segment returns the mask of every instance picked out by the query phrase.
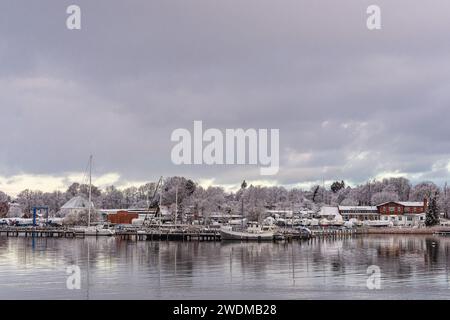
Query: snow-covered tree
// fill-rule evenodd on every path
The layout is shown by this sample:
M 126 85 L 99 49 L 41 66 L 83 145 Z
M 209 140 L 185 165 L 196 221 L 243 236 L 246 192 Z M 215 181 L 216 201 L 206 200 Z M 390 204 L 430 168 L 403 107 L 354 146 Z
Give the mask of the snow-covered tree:
M 398 194 L 394 192 L 390 191 L 380 191 L 382 192 L 378 192 L 373 195 L 371 201 L 373 205 L 377 205 L 385 202 L 394 201 L 398 201 L 399 199 Z
M 118 189 L 114 186 L 109 186 L 101 196 L 101 204 L 102 208 L 107 209 L 118 209 L 123 208 L 124 199 L 123 197 L 123 193 Z
M 9 212 L 9 206 L 8 202 L 4 201 L 0 201 L 0 218 L 5 218 Z
M 437 186 L 432 182 L 422 182 L 413 187 L 412 192 L 411 190 L 410 200 L 413 201 L 422 201 L 431 197 L 436 194 L 440 194 L 440 190 L 438 186 Z
M 0 191 L 0 202 L 9 202 L 11 200 L 9 196 L 4 192 Z
M 441 210 L 439 211 L 444 213 L 444 217 L 448 219 L 450 216 L 450 191 L 447 186 L 447 184 L 444 185 L 443 190 L 438 200 L 438 208 Z

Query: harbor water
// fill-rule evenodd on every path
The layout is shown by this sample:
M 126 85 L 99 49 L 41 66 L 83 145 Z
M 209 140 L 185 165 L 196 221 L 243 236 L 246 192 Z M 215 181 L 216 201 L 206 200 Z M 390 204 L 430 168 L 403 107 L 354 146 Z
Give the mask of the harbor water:
M 0 299 L 427 299 L 450 298 L 450 238 L 424 235 L 356 235 L 344 237 L 317 238 L 305 241 L 255 243 L 143 241 L 122 240 L 114 237 L 77 239 L 51 238 L 0 237 Z M 68 278 L 73 276 L 73 266 L 79 267 L 79 288 L 68 289 Z M 368 280 L 372 275 L 373 266 L 379 269 L 379 285 L 375 288 L 368 286 Z

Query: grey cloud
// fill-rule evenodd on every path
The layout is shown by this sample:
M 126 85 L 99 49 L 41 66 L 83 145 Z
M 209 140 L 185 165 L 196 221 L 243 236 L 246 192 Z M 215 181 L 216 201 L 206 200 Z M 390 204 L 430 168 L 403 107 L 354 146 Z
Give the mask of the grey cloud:
M 65 29 L 65 9 L 71 1 L 22 1 L 3 1 L 0 10 L 0 104 L 2 113 L 0 125 L 7 134 L 1 141 L 0 174 L 7 176 L 22 173 L 65 175 L 67 171 L 81 171 L 89 153 L 95 153 L 98 173 L 117 172 L 126 180 L 147 180 L 162 175 L 184 174 L 194 178 L 215 179 L 217 183 L 236 184 L 243 178 L 261 180 L 257 168 L 245 166 L 175 167 L 170 160 L 170 134 L 176 127 L 191 128 L 194 120 L 203 120 L 205 127 L 228 128 L 279 128 L 281 141 L 281 171 L 273 179 L 283 184 L 331 179 L 344 179 L 360 182 L 384 172 L 399 172 L 442 180 L 449 176 L 445 166 L 432 166 L 450 159 L 447 120 L 449 116 L 449 44 L 448 39 L 450 2 L 441 0 L 430 4 L 419 1 L 377 1 L 382 8 L 383 30 L 370 33 L 365 27 L 367 1 L 252 0 L 238 1 L 77 1 L 82 8 L 83 30 L 74 33 Z M 297 162 L 289 160 L 292 155 L 312 154 L 307 160 Z M 359 154 L 367 154 L 362 159 L 354 156 Z

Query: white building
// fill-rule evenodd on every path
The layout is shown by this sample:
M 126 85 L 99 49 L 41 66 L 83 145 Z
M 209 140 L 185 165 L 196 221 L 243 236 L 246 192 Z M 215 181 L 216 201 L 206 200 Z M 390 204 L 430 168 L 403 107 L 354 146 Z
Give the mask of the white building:
M 85 213 L 88 211 L 89 207 L 89 201 L 84 198 L 85 197 L 80 196 L 76 196 L 71 199 L 62 206 L 60 211 L 59 214 L 61 217 L 65 217 L 69 215 L 72 215 L 77 216 L 80 214 Z M 92 202 L 91 203 L 91 208 L 95 208 Z
M 342 220 L 342 217 L 337 206 L 323 206 L 318 214 L 318 215 L 321 219 L 336 220 Z

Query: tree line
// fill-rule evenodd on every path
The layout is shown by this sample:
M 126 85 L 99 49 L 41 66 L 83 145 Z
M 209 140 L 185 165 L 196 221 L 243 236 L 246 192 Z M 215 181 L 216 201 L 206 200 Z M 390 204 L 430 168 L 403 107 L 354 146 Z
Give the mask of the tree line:
M 287 188 L 280 186 L 265 186 L 249 184 L 244 180 L 238 190 L 233 192 L 226 192 L 223 188 L 214 186 L 204 187 L 190 179 L 182 177 L 169 177 L 164 179 L 161 187 L 155 193 L 156 183 L 152 182 L 139 186 L 134 186 L 122 189 L 112 186 L 101 189 L 92 185 L 92 200 L 96 208 L 111 209 L 146 208 L 153 205 L 161 200 L 161 204 L 174 210 L 176 197 L 178 201 L 178 209 L 180 213 L 189 210 L 205 216 L 214 212 L 231 213 L 237 214 L 242 212 L 249 217 L 258 217 L 268 209 L 293 210 L 299 210 L 304 209 L 318 211 L 322 205 L 375 205 L 388 201 L 421 201 L 435 197 L 437 210 L 447 216 L 450 212 L 450 194 L 446 186 L 440 187 L 432 182 L 424 182 L 413 185 L 407 178 L 388 178 L 381 180 L 375 180 L 354 186 L 349 186 L 343 181 L 336 181 L 327 188 L 322 185 L 315 185 L 308 189 L 292 188 Z M 16 203 L 16 206 L 9 206 L 9 216 L 30 215 L 33 206 L 48 206 L 51 215 L 55 215 L 67 201 L 76 196 L 82 196 L 88 199 L 89 185 L 74 183 L 65 191 L 44 192 L 37 190 L 24 190 L 15 197 L 10 196 L 0 190 L 0 204 Z M 0 205 L 0 216 L 5 216 L 7 210 Z

